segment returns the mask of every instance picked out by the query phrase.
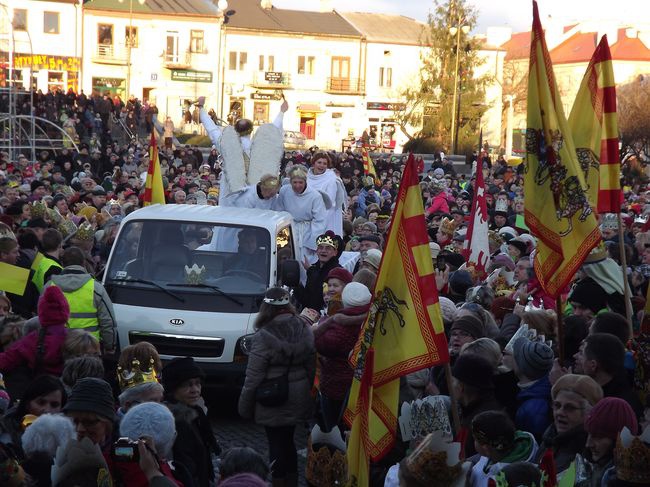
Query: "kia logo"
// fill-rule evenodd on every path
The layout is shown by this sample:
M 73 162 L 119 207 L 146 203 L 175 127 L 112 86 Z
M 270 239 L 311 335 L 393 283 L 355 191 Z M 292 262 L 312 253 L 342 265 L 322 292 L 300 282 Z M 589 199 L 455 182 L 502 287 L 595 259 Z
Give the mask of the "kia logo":
M 181 326 L 185 323 L 183 319 L 176 318 L 170 320 L 170 324 L 176 326 Z

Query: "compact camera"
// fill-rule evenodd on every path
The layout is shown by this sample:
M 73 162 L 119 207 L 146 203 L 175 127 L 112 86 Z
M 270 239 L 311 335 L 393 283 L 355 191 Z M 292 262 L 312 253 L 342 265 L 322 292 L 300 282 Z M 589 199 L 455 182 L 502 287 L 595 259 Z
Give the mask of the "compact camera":
M 139 462 L 139 457 L 138 442 L 125 437 L 121 437 L 113 445 L 111 449 L 111 455 L 114 460 L 118 462 Z

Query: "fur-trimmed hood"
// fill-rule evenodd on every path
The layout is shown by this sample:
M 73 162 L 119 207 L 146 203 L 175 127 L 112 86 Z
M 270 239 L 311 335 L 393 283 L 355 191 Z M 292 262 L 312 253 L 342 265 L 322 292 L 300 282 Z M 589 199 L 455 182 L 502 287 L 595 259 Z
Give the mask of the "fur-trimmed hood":
M 176 421 L 183 421 L 191 424 L 194 420 L 198 418 L 198 411 L 193 407 L 187 405 L 183 403 L 169 401 L 165 403 L 166 405 L 172 413 Z

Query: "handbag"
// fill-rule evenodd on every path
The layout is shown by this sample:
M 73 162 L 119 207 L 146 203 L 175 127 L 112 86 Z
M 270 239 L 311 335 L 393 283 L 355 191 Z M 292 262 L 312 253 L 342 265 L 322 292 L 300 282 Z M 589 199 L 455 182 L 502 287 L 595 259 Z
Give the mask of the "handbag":
M 260 384 L 256 390 L 255 399 L 261 405 L 267 407 L 277 407 L 285 404 L 288 399 L 289 393 L 289 371 L 291 367 L 293 357 L 291 357 L 285 373 L 277 377 L 266 379 Z

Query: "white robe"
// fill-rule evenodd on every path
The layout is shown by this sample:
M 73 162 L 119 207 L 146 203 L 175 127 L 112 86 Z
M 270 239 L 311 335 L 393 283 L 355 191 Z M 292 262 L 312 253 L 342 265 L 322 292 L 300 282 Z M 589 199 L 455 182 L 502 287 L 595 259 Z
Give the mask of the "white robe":
M 342 182 L 331 169 L 327 169 L 323 174 L 315 175 L 310 168 L 308 175 L 308 186 L 327 195 L 331 203 L 327 209 L 326 230 L 332 230 L 336 235 L 343 236 L 343 208 L 346 201 L 346 192 Z
M 243 208 L 270 210 L 277 210 L 278 206 L 278 196 L 268 199 L 259 198 L 257 191 L 257 185 L 251 185 L 240 191 L 232 193 L 224 197 L 220 202 L 220 206 L 229 206 Z

